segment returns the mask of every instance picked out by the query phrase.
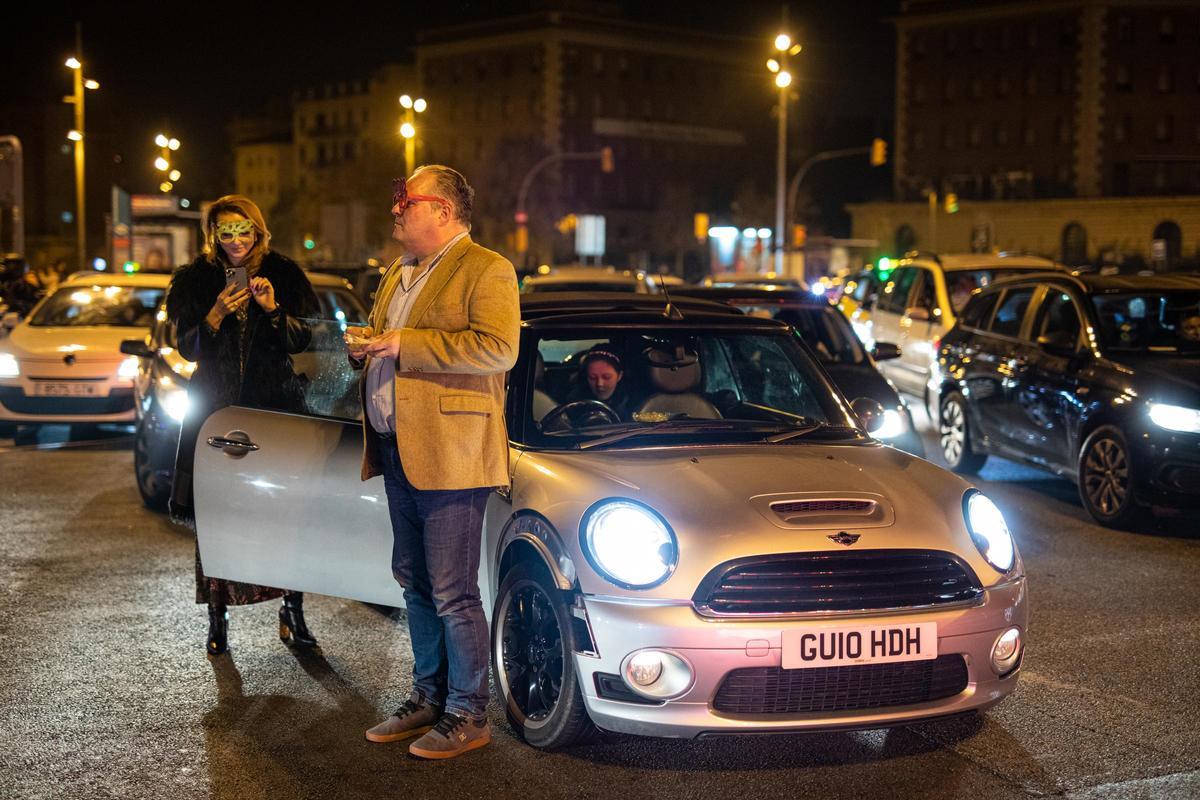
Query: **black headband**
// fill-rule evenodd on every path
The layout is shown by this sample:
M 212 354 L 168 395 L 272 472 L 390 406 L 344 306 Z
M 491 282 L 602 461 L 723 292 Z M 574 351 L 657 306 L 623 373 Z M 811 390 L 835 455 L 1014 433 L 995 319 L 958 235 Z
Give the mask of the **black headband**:
M 595 358 L 599 358 L 610 361 L 618 371 L 622 371 L 622 366 L 621 359 L 614 353 L 610 351 L 601 349 L 591 349 L 582 358 L 582 363 L 585 367 L 590 359 Z

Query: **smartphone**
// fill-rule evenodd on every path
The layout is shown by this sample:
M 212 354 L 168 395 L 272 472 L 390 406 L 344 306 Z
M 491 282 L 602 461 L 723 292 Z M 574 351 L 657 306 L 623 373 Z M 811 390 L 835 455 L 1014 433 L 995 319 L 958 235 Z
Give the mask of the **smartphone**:
M 235 267 L 228 267 L 225 269 L 226 283 L 227 287 L 234 284 L 238 290 L 249 290 L 249 284 L 248 275 L 245 267 L 239 266 Z

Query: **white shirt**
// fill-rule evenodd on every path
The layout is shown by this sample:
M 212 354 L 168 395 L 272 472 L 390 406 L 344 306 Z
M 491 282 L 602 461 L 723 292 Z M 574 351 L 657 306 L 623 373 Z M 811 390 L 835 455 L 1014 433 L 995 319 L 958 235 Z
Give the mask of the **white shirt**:
M 418 261 L 401 265 L 402 271 L 389 305 L 386 318 L 385 330 L 397 330 L 405 327 L 416 298 L 432 273 L 449 249 L 468 233 L 464 231 L 452 239 L 436 254 L 423 265 Z M 396 360 L 391 358 L 370 358 L 367 369 L 367 412 L 369 421 L 374 431 L 382 433 L 395 433 L 394 398 L 394 381 L 396 374 Z

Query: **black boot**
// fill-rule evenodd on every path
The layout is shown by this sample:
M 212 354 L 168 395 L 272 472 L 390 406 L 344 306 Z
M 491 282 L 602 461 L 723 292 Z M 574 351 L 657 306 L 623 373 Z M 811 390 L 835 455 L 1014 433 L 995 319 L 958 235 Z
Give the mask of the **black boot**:
M 227 625 L 228 615 L 225 606 L 215 606 L 210 604 L 208 607 L 210 624 L 206 646 L 208 656 L 218 656 L 227 652 Z
M 283 604 L 279 612 L 279 629 L 281 641 L 287 644 L 302 647 L 312 648 L 317 646 L 317 641 L 308 630 L 303 613 L 303 593 L 296 592 L 284 595 Z

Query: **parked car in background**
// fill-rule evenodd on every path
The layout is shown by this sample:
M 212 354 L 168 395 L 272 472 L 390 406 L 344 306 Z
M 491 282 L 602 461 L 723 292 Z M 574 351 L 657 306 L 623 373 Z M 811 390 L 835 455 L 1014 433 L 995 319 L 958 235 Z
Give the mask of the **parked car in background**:
M 619 270 L 612 267 L 577 265 L 570 265 L 551 268 L 522 278 L 520 290 L 522 294 L 546 292 L 578 292 L 582 291 L 605 292 L 625 292 L 647 294 L 660 292 L 661 283 L 656 277 L 636 270 Z
M 383 275 L 386 271 L 388 265 L 379 263 L 377 259 L 371 259 L 367 262 L 356 264 L 317 264 L 305 266 L 306 271 L 312 274 L 327 274 L 336 276 L 345 280 L 349 283 L 363 304 L 370 306 Z
M 702 283 L 704 287 L 723 287 L 749 285 L 767 287 L 771 286 L 788 289 L 809 289 L 807 283 L 801 278 L 782 275 L 773 271 L 765 272 L 722 272 L 714 274 L 705 278 Z
M 863 346 L 837 307 L 802 290 L 779 290 L 751 287 L 682 287 L 672 291 L 672 297 L 691 297 L 726 303 L 750 315 L 767 317 L 788 323 L 812 351 L 840 391 L 848 398 L 867 397 L 879 402 L 885 409 L 885 423 L 872 434 L 877 439 L 924 458 L 925 448 L 907 405 L 889 381 L 880 374 L 875 362 L 900 357 L 899 349 L 890 343 L 878 343 L 869 351 Z
M 1039 273 L 999 281 L 974 294 L 955 326 L 942 340 L 930 392 L 938 401 L 940 440 L 946 460 L 956 472 L 973 473 L 993 454 L 1047 469 L 1077 482 L 1085 510 L 1102 525 L 1131 527 L 1150 506 L 1195 512 L 1200 508 L 1200 275 L 1111 276 Z
M 172 484 L 180 426 L 189 409 L 187 386 L 197 364 L 183 358 L 177 351 L 174 326 L 167 318 L 165 308 L 161 307 L 152 315 L 153 325 L 144 338 L 120 342 L 120 351 L 135 361 L 135 387 L 137 428 L 134 444 L 134 472 L 140 495 L 148 508 L 165 511 Z M 319 376 L 336 375 L 339 369 L 347 368 L 339 334 L 349 325 L 363 324 L 368 312 L 348 281 L 335 275 L 309 272 L 308 277 L 319 302 L 322 323 L 314 325 L 314 341 L 305 353 L 293 358 L 297 373 L 302 375 L 307 394 L 327 394 Z M 337 400 L 343 405 L 359 403 L 356 396 Z
M 511 482 L 489 494 L 483 525 L 480 586 L 491 624 L 495 686 L 512 726 L 534 747 L 560 748 L 581 740 L 595 729 L 668 737 L 880 727 L 987 709 L 1016 688 L 1029 616 L 1023 563 L 999 509 L 971 484 L 923 460 L 877 443 L 866 430 L 880 422 L 880 405 L 864 398 L 848 404 L 788 325 L 717 308 L 716 314 L 682 302 L 667 314 L 660 299 L 628 293 L 558 306 L 537 293 L 524 302 L 518 361 L 509 374 L 506 405 Z M 363 429 L 359 411 L 338 411 L 313 396 L 306 415 L 234 406 L 215 411 L 201 427 L 195 470 L 197 538 L 207 575 L 398 606 L 404 598 L 389 569 L 392 541 L 382 480 L 359 480 Z M 621 360 L 630 403 L 624 415 L 599 400 L 577 400 L 578 354 L 600 343 Z M 335 371 L 325 385 L 332 398 L 355 396 L 363 373 Z M 470 431 L 484 424 L 465 395 L 442 407 Z M 537 411 L 539 391 L 554 405 L 548 415 Z
M 120 343 L 131 336 L 144 336 L 152 324 L 170 279 L 170 275 L 103 273 L 77 273 L 61 283 L 54 292 L 40 301 L 0 344 L 0 428 L 11 434 L 18 425 L 102 423 L 132 423 L 135 419 L 134 383 L 138 373 L 137 359 L 121 354 Z
M 935 413 L 925 393 L 936 351 L 936 342 L 952 328 L 972 291 L 1003 277 L 1036 271 L 1059 269 L 1053 261 L 1035 256 L 996 254 L 937 255 L 916 253 L 901 259 L 884 284 L 870 313 L 869 323 L 865 327 L 866 341 L 889 341 L 901 348 L 901 357 L 880 365 L 880 369 L 900 390 L 925 400 L 932 417 Z

